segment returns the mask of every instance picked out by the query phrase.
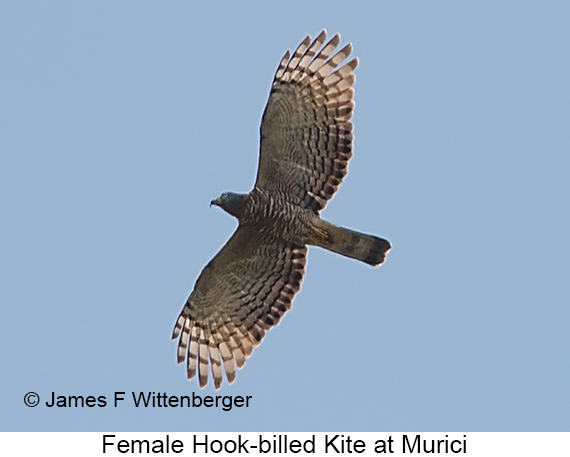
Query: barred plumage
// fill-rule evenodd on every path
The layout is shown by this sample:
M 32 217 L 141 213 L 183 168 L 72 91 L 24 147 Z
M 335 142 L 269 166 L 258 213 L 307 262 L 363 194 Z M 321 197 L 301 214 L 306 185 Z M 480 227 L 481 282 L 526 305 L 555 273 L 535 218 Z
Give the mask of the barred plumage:
M 310 37 L 306 37 L 289 60 L 288 50 L 280 64 L 272 85 L 271 95 L 264 113 L 261 129 L 260 159 L 256 187 L 272 192 L 281 193 L 293 203 L 317 212 L 323 209 L 338 188 L 347 173 L 348 162 L 352 155 L 352 125 L 350 121 L 354 107 L 352 86 L 355 79 L 353 72 L 359 61 L 355 58 L 339 68 L 334 70 L 352 52 L 352 45 L 348 44 L 330 58 L 340 41 L 340 37 L 337 33 L 317 54 L 317 50 L 326 40 L 326 32 L 322 31 L 310 45 Z M 277 150 L 279 155 L 278 160 L 274 157 Z
M 186 360 L 188 379 L 198 375 L 200 387 L 207 385 L 210 367 L 215 389 L 220 388 L 224 371 L 229 384 L 235 380 L 236 368 L 241 368 L 270 328 L 278 324 L 285 313 L 290 309 L 294 296 L 300 289 L 306 262 L 307 245 L 312 244 L 373 265 L 382 264 L 391 244 L 384 239 L 337 227 L 319 218 L 319 213 L 336 191 L 347 173 L 348 162 L 352 155 L 352 126 L 354 70 L 358 63 L 356 57 L 339 67 L 353 50 L 350 43 L 334 54 L 341 38 L 337 33 L 325 44 L 326 34 L 324 30 L 312 41 L 308 35 L 292 54 L 286 52 L 277 69 L 261 125 L 261 140 L 258 173 L 254 189 L 246 195 L 225 193 L 212 202 L 237 218 L 240 224 L 228 242 L 203 270 L 175 325 L 172 338 L 178 338 L 178 363 Z

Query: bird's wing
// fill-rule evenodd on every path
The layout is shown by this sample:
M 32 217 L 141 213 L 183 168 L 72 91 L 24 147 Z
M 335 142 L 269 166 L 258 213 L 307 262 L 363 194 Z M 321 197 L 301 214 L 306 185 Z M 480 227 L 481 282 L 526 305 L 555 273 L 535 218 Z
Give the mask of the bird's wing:
M 241 368 L 256 346 L 261 342 L 267 330 L 276 325 L 291 306 L 294 295 L 299 291 L 304 272 L 307 247 L 268 238 L 250 226 L 241 224 L 226 244 L 203 270 L 177 320 L 172 338 L 179 337 L 178 350 L 178 363 L 187 360 L 187 378 L 193 378 L 197 371 L 201 388 L 207 384 L 210 364 L 216 390 L 220 387 L 222 380 L 222 365 L 229 383 L 235 380 L 235 367 Z
M 342 66 L 338 67 L 351 53 L 353 47 L 350 43 L 332 56 L 341 39 L 337 33 L 325 46 L 326 32 L 323 30 L 311 43 L 309 35 L 305 38 L 292 55 L 287 51 L 280 63 L 275 76 L 260 128 L 261 138 L 259 164 L 256 187 L 274 193 L 278 193 L 291 202 L 318 212 L 325 207 L 326 203 L 334 194 L 347 173 L 348 162 L 352 155 L 352 142 L 353 138 L 351 118 L 354 106 L 354 70 L 358 63 L 357 57 Z

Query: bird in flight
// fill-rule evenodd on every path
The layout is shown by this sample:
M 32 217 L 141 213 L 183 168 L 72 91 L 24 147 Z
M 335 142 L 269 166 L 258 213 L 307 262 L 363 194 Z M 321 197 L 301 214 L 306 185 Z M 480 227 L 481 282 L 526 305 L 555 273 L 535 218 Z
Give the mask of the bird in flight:
M 226 192 L 211 202 L 239 220 L 239 226 L 226 244 L 202 271 L 176 322 L 172 338 L 179 338 L 177 356 L 179 364 L 186 361 L 188 380 L 198 374 L 200 388 L 207 385 L 210 369 L 215 389 L 221 388 L 224 370 L 228 383 L 234 383 L 237 368 L 242 368 L 253 350 L 291 307 L 294 296 L 300 289 L 306 263 L 307 245 L 314 245 L 374 266 L 380 265 L 391 247 L 387 240 L 336 226 L 320 218 L 319 214 L 337 190 L 347 173 L 347 166 L 352 154 L 353 133 L 351 119 L 354 107 L 354 70 L 358 63 L 357 57 L 341 65 L 351 55 L 352 47 L 350 43 L 335 53 L 341 38 L 337 33 L 325 44 L 327 34 L 324 29 L 312 42 L 308 35 L 292 54 L 288 50 L 280 62 L 272 84 L 269 99 L 262 118 L 258 172 L 254 188 L 247 194 Z

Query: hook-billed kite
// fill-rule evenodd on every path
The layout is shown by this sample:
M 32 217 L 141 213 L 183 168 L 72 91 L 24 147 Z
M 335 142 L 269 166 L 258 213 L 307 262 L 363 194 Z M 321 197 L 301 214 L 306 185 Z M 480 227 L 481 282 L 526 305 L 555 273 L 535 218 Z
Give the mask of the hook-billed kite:
M 336 226 L 321 219 L 319 215 L 338 188 L 347 173 L 347 166 L 352 154 L 352 127 L 354 70 L 358 63 L 357 57 L 340 66 L 353 50 L 349 43 L 333 55 L 340 41 L 338 33 L 324 45 L 326 34 L 324 30 L 312 42 L 307 35 L 292 55 L 287 51 L 279 64 L 262 120 L 258 172 L 254 188 L 247 194 L 225 193 L 211 202 L 238 219 L 239 225 L 232 237 L 202 271 L 176 322 L 172 338 L 178 338 L 178 362 L 187 361 L 187 378 L 192 378 L 198 373 L 200 387 L 207 385 L 210 366 L 216 390 L 221 386 L 223 370 L 229 383 L 235 381 L 236 367 L 240 369 L 269 329 L 276 325 L 291 306 L 294 296 L 300 289 L 306 263 L 307 245 L 315 245 L 374 266 L 381 264 L 391 246 L 387 240 Z

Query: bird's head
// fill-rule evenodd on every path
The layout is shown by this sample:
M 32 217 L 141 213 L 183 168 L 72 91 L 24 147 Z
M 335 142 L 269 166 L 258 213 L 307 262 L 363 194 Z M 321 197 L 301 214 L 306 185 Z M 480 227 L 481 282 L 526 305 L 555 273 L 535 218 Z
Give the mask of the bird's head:
M 237 218 L 241 213 L 246 200 L 246 194 L 240 194 L 229 192 L 224 192 L 217 199 L 210 201 L 210 206 L 214 205 L 218 206 L 228 213 L 232 215 Z

